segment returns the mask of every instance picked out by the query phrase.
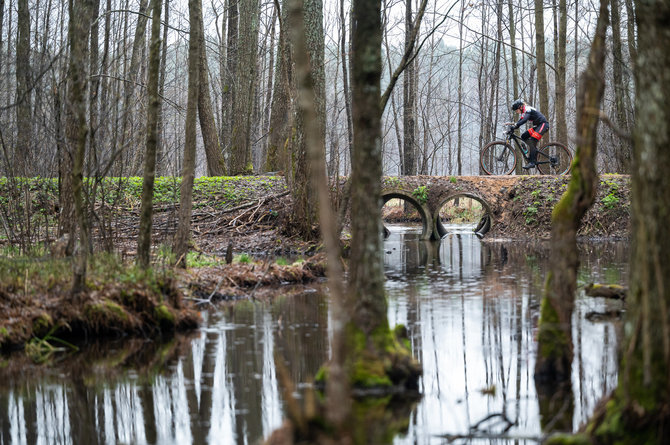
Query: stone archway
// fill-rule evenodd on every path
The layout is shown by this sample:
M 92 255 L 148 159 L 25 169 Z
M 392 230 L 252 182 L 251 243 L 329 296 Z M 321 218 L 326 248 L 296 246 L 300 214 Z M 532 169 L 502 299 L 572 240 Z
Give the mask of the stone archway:
M 483 209 L 483 214 L 474 231 L 475 234 L 481 237 L 489 231 L 493 224 L 492 211 L 492 206 L 481 196 L 477 194 L 468 192 L 458 192 L 449 194 L 440 200 L 435 208 L 432 217 L 433 225 L 433 233 L 435 234 L 435 238 L 440 239 L 445 236 L 448 232 L 441 221 L 440 212 L 443 206 L 450 201 L 461 197 L 473 199 L 481 204 Z
M 392 199 L 401 199 L 410 203 L 417 209 L 422 221 L 422 231 L 420 239 L 424 240 L 428 240 L 432 238 L 435 225 L 433 215 L 428 206 L 424 203 L 419 202 L 415 196 L 410 192 L 400 189 L 388 189 L 382 192 L 382 206 Z M 384 225 L 384 236 L 387 237 L 390 232 Z

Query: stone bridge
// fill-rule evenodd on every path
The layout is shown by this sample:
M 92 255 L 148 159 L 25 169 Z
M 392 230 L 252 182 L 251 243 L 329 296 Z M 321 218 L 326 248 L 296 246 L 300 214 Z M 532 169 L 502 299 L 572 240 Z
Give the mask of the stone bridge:
M 443 206 L 449 201 L 459 197 L 466 197 L 480 202 L 483 208 L 483 215 L 475 230 L 477 234 L 483 236 L 496 222 L 497 218 L 502 212 L 503 204 L 510 200 L 509 192 L 522 177 L 512 176 L 399 176 L 395 177 L 384 177 L 382 191 L 383 204 L 395 198 L 404 200 L 415 206 L 422 220 L 422 230 L 421 239 L 428 240 L 435 240 L 440 239 L 448 233 L 442 224 L 439 214 Z M 384 228 L 385 235 L 389 235 L 388 229 Z

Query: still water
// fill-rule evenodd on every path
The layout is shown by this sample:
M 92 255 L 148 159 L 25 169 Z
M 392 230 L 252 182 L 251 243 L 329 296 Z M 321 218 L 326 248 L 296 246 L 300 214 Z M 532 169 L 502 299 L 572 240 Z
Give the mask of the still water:
M 275 362 L 281 356 L 296 386 L 295 396 L 299 398 L 320 366 L 329 357 L 328 302 L 317 285 L 295 289 L 271 303 L 245 302 L 204 312 L 205 327 L 192 335 L 163 343 L 136 340 L 90 345 L 81 352 L 45 368 L 32 366 L 16 357 L 0 359 L 0 444 L 257 444 L 283 422 L 284 410 Z M 420 241 L 414 227 L 390 226 L 391 236 L 385 241 L 384 252 L 390 324 L 403 323 L 408 327 L 413 351 L 423 365 L 422 398 L 407 411 L 406 428 L 392 439 L 395 444 L 486 443 L 507 444 L 534 443 L 554 414 L 540 409 L 532 376 L 536 345 L 535 338 L 541 288 L 548 255 L 544 246 L 492 241 L 481 242 L 467 226 L 448 226 L 450 234 L 439 243 Z M 586 297 L 580 292 L 573 321 L 575 354 L 569 422 L 574 430 L 590 415 L 600 397 L 615 386 L 617 376 L 615 324 L 590 315 L 618 308 L 617 303 Z M 627 282 L 627 242 L 600 242 L 581 245 L 580 286 L 592 282 Z

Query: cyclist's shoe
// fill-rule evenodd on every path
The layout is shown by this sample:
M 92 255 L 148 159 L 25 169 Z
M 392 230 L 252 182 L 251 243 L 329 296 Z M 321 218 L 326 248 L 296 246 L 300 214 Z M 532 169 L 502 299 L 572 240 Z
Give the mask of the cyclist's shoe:
M 534 168 L 538 165 L 534 162 L 529 162 L 529 163 L 521 168 L 525 169 L 529 169 Z

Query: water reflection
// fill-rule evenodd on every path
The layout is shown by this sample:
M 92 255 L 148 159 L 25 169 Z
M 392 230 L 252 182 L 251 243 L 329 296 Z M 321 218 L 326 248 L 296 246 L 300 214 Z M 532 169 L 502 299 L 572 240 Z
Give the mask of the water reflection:
M 275 366 L 275 356 L 286 362 L 299 396 L 328 355 L 328 305 L 321 293 L 309 290 L 278 298 L 273 304 L 244 302 L 205 314 L 206 327 L 191 337 L 181 337 L 166 343 L 135 341 L 103 346 L 89 346 L 80 355 L 50 369 L 36 368 L 14 357 L 2 362 L 0 385 L 0 444 L 118 444 L 254 444 L 280 425 L 285 414 Z M 452 226 L 449 235 L 440 242 L 422 242 L 411 228 L 393 227 L 384 248 L 390 323 L 404 323 L 408 328 L 413 350 L 423 364 L 422 400 L 402 416 L 410 416 L 406 433 L 394 439 L 395 444 L 443 443 L 459 435 L 472 437 L 467 443 L 492 443 L 481 435 L 513 435 L 518 438 L 540 436 L 543 426 L 557 425 L 553 412 L 539 406 L 532 376 L 536 344 L 534 339 L 539 303 L 548 253 L 543 247 L 511 243 L 483 243 L 467 228 Z M 590 415 L 598 399 L 616 384 L 616 333 L 612 322 L 587 322 L 586 313 L 607 311 L 610 302 L 579 297 L 573 321 L 575 352 L 572 389 L 574 404 L 569 421 L 574 429 Z M 592 281 L 626 282 L 626 245 L 622 243 L 594 243 L 582 245 L 580 286 Z M 530 440 L 498 440 L 494 443 L 534 443 Z

